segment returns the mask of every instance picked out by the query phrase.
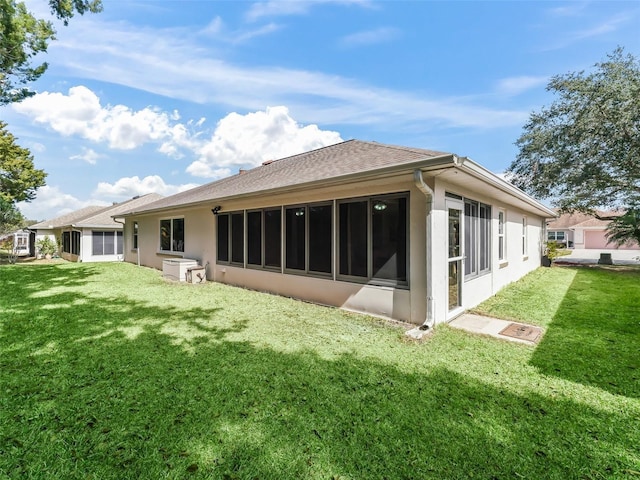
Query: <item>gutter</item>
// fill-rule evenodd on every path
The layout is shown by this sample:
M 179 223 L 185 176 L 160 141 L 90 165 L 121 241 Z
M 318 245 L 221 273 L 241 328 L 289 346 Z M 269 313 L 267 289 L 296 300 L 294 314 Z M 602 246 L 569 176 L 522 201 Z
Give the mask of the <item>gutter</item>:
M 433 205 L 434 191 L 424 181 L 421 169 L 416 169 L 414 172 L 414 181 L 417 188 L 426 196 L 426 236 L 425 240 L 426 262 L 426 317 L 424 322 L 419 328 L 419 330 L 429 330 L 435 326 L 434 307 L 433 282 L 434 277 L 433 268 L 433 247 L 432 243 L 433 221 Z M 454 156 L 454 165 L 458 157 Z
M 132 216 L 154 214 L 161 212 L 182 209 L 197 208 L 207 204 L 216 203 L 254 196 L 265 196 L 310 190 L 310 188 L 329 187 L 349 183 L 355 180 L 370 180 L 379 177 L 385 177 L 389 174 L 400 174 L 412 172 L 416 169 L 445 168 L 452 166 L 452 159 L 457 157 L 450 153 L 427 157 L 401 165 L 394 165 L 367 171 L 354 172 L 334 177 L 281 186 L 252 192 L 248 192 L 220 197 L 212 197 L 180 204 L 167 205 L 146 210 L 145 209 L 129 211 L 116 215 L 117 217 L 124 218 Z
M 454 166 L 462 171 L 482 180 L 486 183 L 516 198 L 534 208 L 539 212 L 550 218 L 558 217 L 556 213 L 531 197 L 523 191 L 510 183 L 497 176 L 468 157 L 458 157 L 454 155 Z

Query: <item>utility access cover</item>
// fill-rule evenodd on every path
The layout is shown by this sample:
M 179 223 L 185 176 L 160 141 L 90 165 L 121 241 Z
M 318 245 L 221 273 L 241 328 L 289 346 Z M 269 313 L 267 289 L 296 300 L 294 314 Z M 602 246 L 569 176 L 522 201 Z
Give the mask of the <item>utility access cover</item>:
M 542 335 L 542 328 L 532 326 L 515 323 L 511 323 L 501 331 L 498 333 L 501 335 L 528 341 L 533 343 L 537 343 L 540 339 Z

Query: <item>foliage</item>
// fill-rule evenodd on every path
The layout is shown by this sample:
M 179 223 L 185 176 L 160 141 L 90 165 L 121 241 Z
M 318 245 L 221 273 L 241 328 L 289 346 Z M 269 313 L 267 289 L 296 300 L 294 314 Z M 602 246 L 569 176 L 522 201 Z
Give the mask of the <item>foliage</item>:
M 16 207 L 14 203 L 6 201 L 0 195 L 0 236 L 26 226 L 26 222 L 22 214 Z
M 609 224 L 607 228 L 607 238 L 609 242 L 620 246 L 633 241 L 640 245 L 640 207 L 636 207 L 628 210 L 623 214 L 613 219 Z
M 561 251 L 564 247 L 564 245 L 556 241 L 550 241 L 546 243 L 546 254 L 550 261 L 554 261 L 557 258 L 562 255 Z
M 3 266 L 0 275 L 0 429 L 1 435 L 0 476 L 8 478 L 121 479 L 191 478 L 200 479 L 513 478 L 632 478 L 640 468 L 638 419 L 640 415 L 637 312 L 639 276 L 611 270 L 540 269 L 521 286 L 523 299 L 551 322 L 537 349 L 440 327 L 423 344 L 406 340 L 401 329 L 372 318 L 215 283 L 183 285 L 164 282 L 157 271 L 122 263 L 67 263 L 57 265 Z M 539 289 L 550 282 L 560 293 L 549 303 Z M 580 344 L 571 343 L 571 334 L 580 334 Z
M 550 106 L 533 113 L 516 143 L 520 150 L 516 159 L 509 168 L 510 180 L 519 187 L 540 198 L 550 198 L 564 213 L 576 210 L 593 213 L 596 208 L 605 207 L 618 208 L 640 203 L 640 63 L 631 54 L 625 55 L 622 48 L 618 48 L 603 62 L 595 65 L 596 69 L 593 73 L 577 72 L 553 77 L 546 88 L 559 97 Z
M 40 254 L 45 255 L 52 255 L 56 252 L 58 248 L 56 243 L 48 236 L 44 236 L 46 237 L 41 238 L 36 241 L 36 246 Z
M 33 157 L 29 150 L 16 144 L 16 139 L 6 128 L 7 124 L 0 120 L 0 198 L 9 203 L 32 200 L 35 196 L 36 189 L 46 184 L 45 182 L 46 173 L 42 170 L 34 168 Z
M 0 106 L 14 102 L 18 102 L 34 94 L 26 85 L 38 79 L 46 70 L 48 66 L 46 62 L 38 65 L 33 65 L 32 60 L 36 55 L 46 52 L 49 41 L 55 39 L 55 31 L 50 21 L 35 18 L 27 9 L 24 3 L 13 0 L 0 0 Z M 83 14 L 88 11 L 93 12 L 101 11 L 102 5 L 100 0 L 49 0 L 51 12 L 67 25 L 70 18 L 76 13 Z

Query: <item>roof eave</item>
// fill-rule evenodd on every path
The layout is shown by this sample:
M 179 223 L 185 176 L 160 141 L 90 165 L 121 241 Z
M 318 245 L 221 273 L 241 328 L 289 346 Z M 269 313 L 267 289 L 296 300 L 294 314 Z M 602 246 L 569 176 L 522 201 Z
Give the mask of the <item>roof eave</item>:
M 451 153 L 441 155 L 422 158 L 418 160 L 400 165 L 396 165 L 363 172 L 357 172 L 324 179 L 290 185 L 248 193 L 218 197 L 192 202 L 139 211 L 132 211 L 116 216 L 121 219 L 132 216 L 153 214 L 173 210 L 177 208 L 191 208 L 208 204 L 228 201 L 253 195 L 269 195 L 287 193 L 317 187 L 338 185 L 351 182 L 355 179 L 370 179 L 378 177 L 383 177 L 392 173 L 412 172 L 417 169 L 423 170 L 434 168 L 453 167 L 457 156 Z
M 556 218 L 557 214 L 552 210 L 536 200 L 521 190 L 505 180 L 501 178 L 467 157 L 457 157 L 456 167 L 463 171 L 512 196 L 524 202 L 534 208 L 545 217 L 552 218 Z

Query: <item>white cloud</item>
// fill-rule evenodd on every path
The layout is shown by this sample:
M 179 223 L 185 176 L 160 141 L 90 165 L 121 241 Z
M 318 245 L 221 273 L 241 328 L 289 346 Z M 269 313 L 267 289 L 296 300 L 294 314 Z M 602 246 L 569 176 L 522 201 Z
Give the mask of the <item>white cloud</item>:
M 248 21 L 255 21 L 263 17 L 283 16 L 304 14 L 308 12 L 312 4 L 307 1 L 264 1 L 260 2 L 255 2 L 247 12 L 246 17 Z
M 317 125 L 300 125 L 290 116 L 287 108 L 283 106 L 269 107 L 264 111 L 259 111 L 242 115 L 234 112 L 220 120 L 212 137 L 199 151 L 199 159 L 187 167 L 187 172 L 199 177 L 218 178 L 229 174 L 231 167 L 247 166 L 254 167 L 267 160 L 277 159 L 333 144 L 343 141 L 338 132 L 320 130 Z
M 51 219 L 82 208 L 92 205 L 100 205 L 109 206 L 110 202 L 102 200 L 92 199 L 84 201 L 72 195 L 64 193 L 56 186 L 43 186 L 37 190 L 36 198 L 30 202 L 22 202 L 18 203 L 18 207 L 26 218 L 34 220 L 40 220 Z
M 157 193 L 165 196 L 170 195 L 196 187 L 198 184 L 171 185 L 166 183 L 159 175 L 151 175 L 141 179 L 137 176 L 121 178 L 112 184 L 107 182 L 100 182 L 94 192 L 94 196 L 120 199 L 131 198 L 138 195 L 144 195 L 150 193 Z
M 206 46 L 200 43 L 198 32 L 146 28 L 122 23 L 106 23 L 93 15 L 73 24 L 74 28 L 60 32 L 58 41 L 52 44 L 48 55 L 58 68 L 64 68 L 67 74 L 107 82 L 186 101 L 221 106 L 229 110 L 256 111 L 267 105 L 287 105 L 298 121 L 318 123 L 389 126 L 418 125 L 423 129 L 443 127 L 470 127 L 485 128 L 521 125 L 528 117 L 528 111 L 496 109 L 493 105 L 486 106 L 474 104 L 469 98 L 435 97 L 418 91 L 408 92 L 373 86 L 349 78 L 317 72 L 272 66 L 249 66 L 232 64 L 224 59 L 224 53 L 209 42 Z M 259 9 L 298 9 L 297 2 L 261 3 Z M 220 40 L 221 45 L 233 40 Z
M 502 79 L 498 82 L 498 93 L 509 96 L 515 96 L 531 89 L 536 88 L 547 83 L 550 77 L 542 76 L 519 76 L 517 77 L 513 77 Z
M 219 34 L 222 30 L 224 26 L 223 22 L 220 16 L 216 16 L 204 29 L 200 31 L 200 34 L 214 36 Z
M 170 113 L 163 112 L 156 108 L 148 107 L 136 112 L 124 105 L 102 106 L 99 97 L 85 86 L 76 86 L 69 89 L 68 94 L 43 92 L 35 95 L 19 103 L 11 104 L 14 110 L 31 118 L 34 122 L 46 125 L 64 136 L 79 136 L 97 143 L 107 143 L 111 149 L 131 150 L 148 143 L 161 143 L 161 152 L 175 155 L 180 147 L 191 146 L 190 134 L 184 125 L 171 123 L 181 118 L 176 110 Z
M 270 23 L 257 29 L 237 34 L 234 39 L 233 37 L 230 42 L 238 44 L 246 42 L 254 38 L 270 34 L 279 30 L 283 27 L 274 23 Z
M 103 156 L 99 154 L 92 149 L 84 147 L 82 148 L 83 152 L 80 154 L 74 155 L 69 158 L 72 160 L 81 160 L 86 162 L 92 165 L 96 164 L 98 159 Z
M 358 32 L 344 37 L 341 43 L 346 46 L 352 47 L 363 46 L 378 44 L 390 41 L 397 36 L 399 32 L 397 29 L 386 27 L 382 27 L 377 29 L 366 31 Z
M 121 178 L 114 183 L 100 182 L 88 200 L 82 200 L 73 195 L 64 192 L 57 186 L 44 186 L 38 189 L 36 197 L 32 202 L 18 202 L 18 207 L 26 218 L 39 221 L 47 219 L 51 219 L 88 206 L 109 206 L 115 201 L 119 202 L 136 196 L 151 193 L 158 193 L 165 196 L 173 194 L 199 186 L 194 183 L 178 185 L 167 184 L 160 176 L 152 175 L 141 179 L 137 176 Z
M 308 13 L 313 6 L 329 3 L 336 4 L 368 6 L 372 3 L 370 0 L 315 0 L 311 1 L 307 0 L 283 1 L 281 0 L 258 1 L 252 5 L 246 16 L 247 20 L 254 21 L 267 16 L 278 16 L 299 15 Z

